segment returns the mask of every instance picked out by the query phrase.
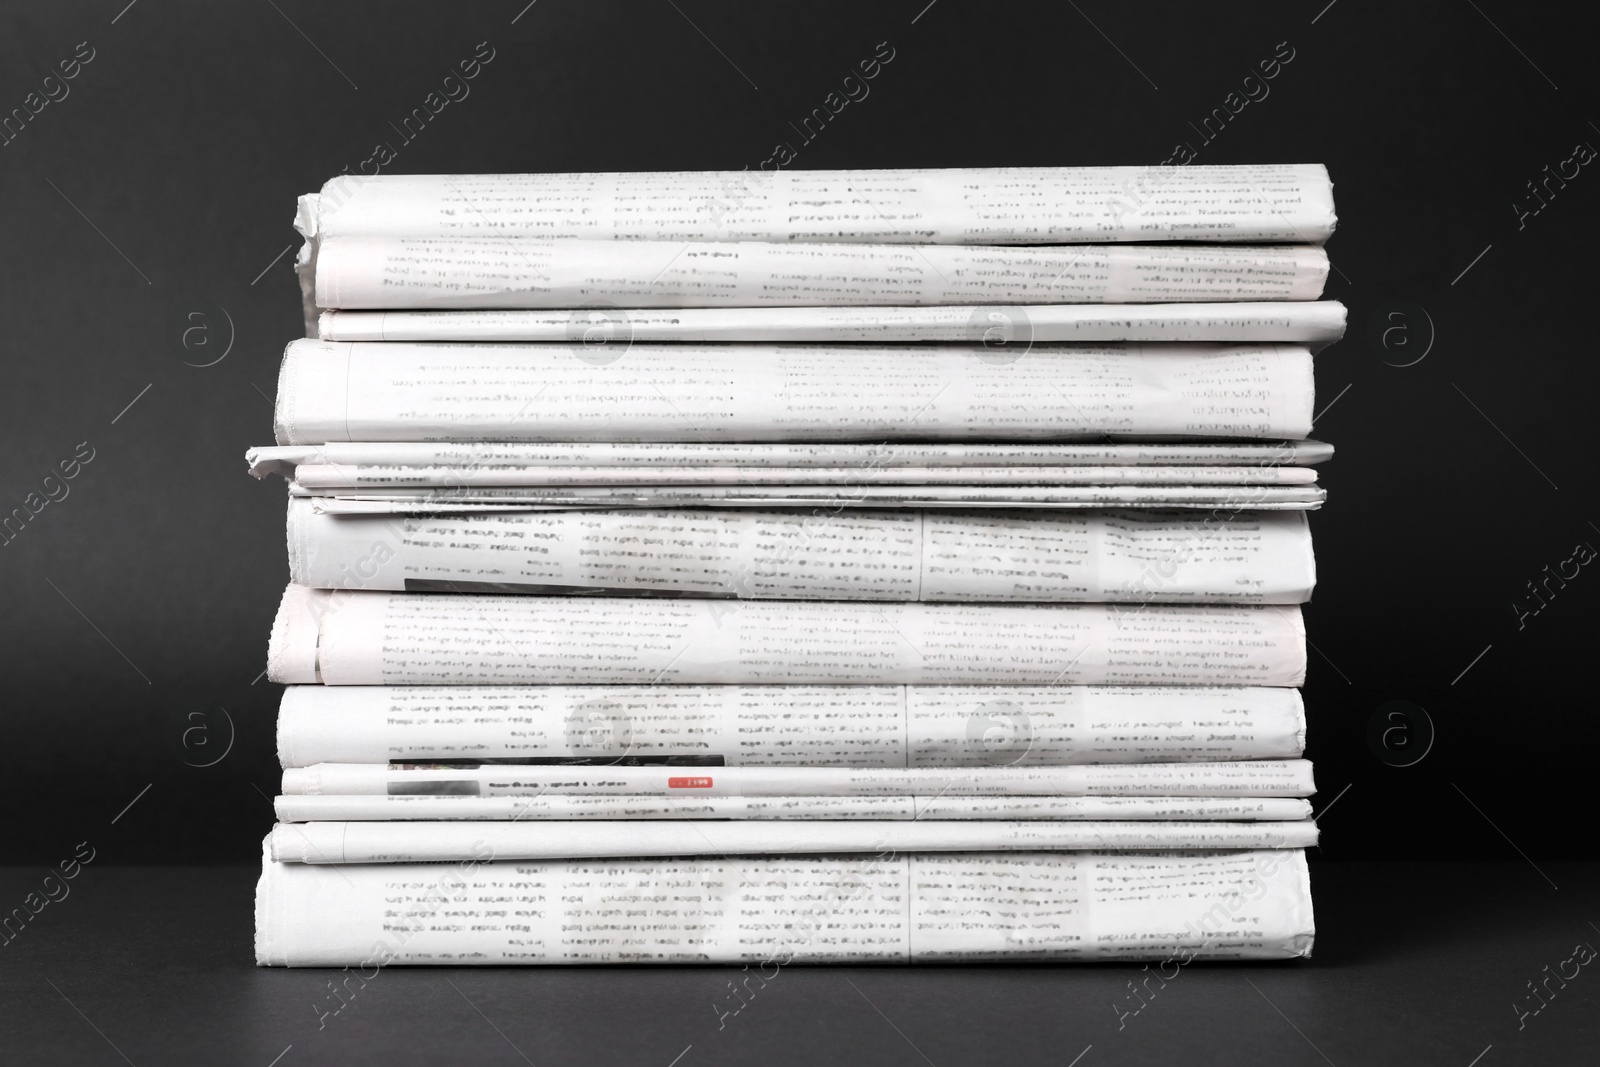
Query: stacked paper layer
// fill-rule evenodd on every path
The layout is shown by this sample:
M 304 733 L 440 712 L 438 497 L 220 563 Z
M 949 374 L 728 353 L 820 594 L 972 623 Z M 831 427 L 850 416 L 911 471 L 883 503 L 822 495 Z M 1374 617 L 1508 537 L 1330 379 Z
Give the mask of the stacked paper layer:
M 1299 609 L 1316 584 L 1307 513 L 1324 501 L 1315 468 L 1333 453 L 1311 433 L 1314 352 L 1343 334 L 1344 308 L 1321 298 L 1334 210 L 1324 168 L 1299 166 L 339 178 L 300 202 L 301 274 L 310 338 L 289 344 L 279 378 L 274 445 L 250 452 L 251 473 L 287 479 L 290 579 L 270 635 L 269 678 L 287 684 L 277 730 L 283 779 L 257 897 L 257 962 L 278 965 L 1043 959 L 1274 958 L 1309 955 L 1314 932 L 1304 851 L 1317 842 L 1302 701 L 1306 643 Z

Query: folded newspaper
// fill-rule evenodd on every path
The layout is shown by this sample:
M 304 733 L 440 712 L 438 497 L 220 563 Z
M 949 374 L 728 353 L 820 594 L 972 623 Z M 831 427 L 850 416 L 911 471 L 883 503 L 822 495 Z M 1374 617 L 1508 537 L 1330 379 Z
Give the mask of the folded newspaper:
M 343 685 L 402 684 L 821 684 L 1216 685 L 1299 686 L 1306 666 L 1304 629 L 1299 607 L 1070 604 L 954 604 L 684 599 L 333 591 L 289 585 L 275 619 L 268 652 L 268 676 L 274 682 Z
M 648 308 L 926 306 L 1310 301 L 1321 297 L 1329 266 L 1325 251 L 1309 245 L 1081 245 L 1065 248 L 1002 246 L 578 240 L 537 237 L 428 238 L 348 236 L 322 238 L 313 270 L 315 304 L 323 309 L 566 309 L 587 306 Z
M 637 344 L 597 356 L 579 346 L 556 344 L 349 343 L 297 340 L 287 346 L 278 383 L 275 435 L 280 446 L 342 442 L 877 442 L 926 439 L 1038 440 L 1149 438 L 1304 439 L 1311 429 L 1314 395 L 1311 354 L 1303 345 L 1201 344 L 1036 345 L 1016 360 L 995 361 L 983 346 Z
M 599 859 L 611 858 L 879 853 L 884 852 L 1049 852 L 1091 850 L 1126 850 L 1307 848 L 1317 844 L 1317 829 L 1312 819 L 1291 822 L 966 820 L 945 822 L 932 819 L 865 821 L 620 821 L 543 822 L 318 822 L 277 824 L 268 837 L 273 861 L 317 864 L 456 862 L 473 859 L 487 847 L 500 860 Z
M 747 342 L 840 343 L 956 342 L 983 345 L 998 360 L 1038 343 L 1147 341 L 1152 342 L 1293 342 L 1320 348 L 1344 336 L 1347 309 L 1337 301 L 1287 301 L 1186 303 L 824 307 L 673 308 L 620 307 L 594 300 L 578 308 L 547 310 L 524 309 L 321 311 L 314 336 L 327 341 L 575 342 L 596 355 L 637 342 Z
M 342 237 L 535 237 L 577 240 L 766 241 L 810 243 L 843 242 L 921 244 L 1044 244 L 1165 241 L 1324 243 L 1336 226 L 1331 181 L 1322 164 L 1251 164 L 1241 165 L 740 171 L 604 173 L 339 176 L 299 200 L 295 224 L 312 251 L 324 239 Z
M 1310 600 L 1316 569 L 1306 517 L 1299 512 L 1089 511 L 992 509 L 985 512 L 847 509 L 836 514 L 737 509 L 527 510 L 416 515 L 331 515 L 317 509 L 312 498 L 289 499 L 287 537 L 291 582 L 314 588 L 409 592 L 474 592 L 814 600 L 1298 604 Z
M 525 796 L 530 795 L 747 796 L 883 796 L 906 797 L 982 796 L 1307 797 L 1315 793 L 1311 762 L 1302 759 L 1252 760 L 1223 763 L 1128 764 L 921 768 L 799 766 L 686 767 L 614 764 L 598 766 L 532 764 L 507 759 L 375 764 L 322 764 L 283 770 L 283 795 L 400 795 Z
M 530 861 L 500 860 L 486 843 L 469 859 L 448 863 L 305 864 L 277 862 L 266 846 L 256 897 L 256 961 L 262 965 L 347 967 L 369 980 L 385 965 L 538 964 L 749 964 L 760 972 L 791 963 L 898 963 L 948 961 L 1164 961 L 1285 959 L 1310 955 L 1315 933 L 1307 867 L 1302 849 L 1141 852 L 970 852 L 819 856 L 772 856 Z
M 1306 467 L 1330 460 L 1333 446 L 1315 440 L 1275 441 L 1200 441 L 1180 443 L 1052 443 L 1004 444 L 956 442 L 804 443 L 610 442 L 334 442 L 256 447 L 245 453 L 251 474 L 259 478 L 275 473 L 291 478 L 299 466 L 442 468 L 452 470 L 463 480 L 477 473 L 505 468 L 568 467 L 626 470 L 673 468 L 727 468 L 742 472 L 765 469 L 850 468 L 860 476 L 905 467 L 948 468 L 1181 466 Z
M 1204 762 L 1299 758 L 1305 746 L 1305 712 L 1296 689 L 1259 687 L 1036 685 L 588 685 L 293 685 L 285 688 L 277 720 L 277 749 L 282 768 L 319 764 L 494 760 L 565 765 L 631 763 L 693 766 L 969 767 Z
M 453 821 L 700 820 L 1066 820 L 1135 821 L 1195 820 L 1288 822 L 1311 818 L 1310 801 L 1298 798 L 1225 797 L 1041 796 L 756 796 L 658 796 L 546 793 L 535 796 L 477 796 L 457 794 L 404 793 L 400 794 L 291 794 L 274 797 L 274 813 L 284 823 L 339 821 Z
M 315 513 L 333 515 L 426 515 L 455 513 L 702 508 L 800 509 L 817 513 L 859 508 L 904 509 L 1181 509 L 1229 514 L 1247 511 L 1306 511 L 1320 508 L 1326 491 L 1316 486 L 1187 485 L 1003 486 L 771 486 L 513 487 L 307 489 L 290 482 L 290 497 L 310 498 Z

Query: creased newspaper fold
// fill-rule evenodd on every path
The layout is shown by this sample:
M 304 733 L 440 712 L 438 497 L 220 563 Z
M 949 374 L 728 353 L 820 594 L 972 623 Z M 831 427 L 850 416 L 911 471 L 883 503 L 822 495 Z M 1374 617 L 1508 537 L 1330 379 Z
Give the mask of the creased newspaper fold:
M 848 467 L 819 467 L 750 469 L 735 467 L 659 467 L 650 469 L 570 466 L 488 468 L 464 473 L 453 467 L 305 465 L 294 468 L 294 485 L 313 492 L 355 490 L 486 488 L 491 489 L 621 487 L 780 486 L 894 485 L 899 486 L 989 486 L 1234 485 L 1312 485 L 1318 477 L 1314 469 L 1291 466 L 1155 466 L 901 467 L 860 470 Z
M 1300 757 L 1305 745 L 1305 716 L 1300 693 L 1291 688 L 1176 686 L 742 686 L 738 685 L 370 686 L 295 685 L 285 688 L 277 718 L 277 749 L 282 766 L 446 759 L 517 759 L 523 762 L 643 762 L 743 766 L 933 767 L 946 766 L 1013 766 L 1161 762 L 1215 762 Z
M 1064 604 L 953 604 L 571 597 L 389 593 L 315 590 L 289 585 L 274 622 L 269 648 L 268 678 L 282 683 L 371 684 L 1084 684 L 1297 686 L 1303 682 L 1306 652 L 1302 617 L 1297 607 Z
M 1316 579 L 1310 532 L 1305 515 L 1296 512 L 1100 511 L 842 511 L 838 514 L 726 509 L 518 511 L 415 516 L 319 514 L 310 498 L 289 499 L 287 537 L 291 582 L 315 588 L 405 591 L 724 597 L 758 599 L 1297 604 L 1308 600 Z
M 708 820 L 886 820 L 955 819 L 1148 821 L 1152 820 L 1289 821 L 1311 818 L 1310 801 L 1298 798 L 1173 797 L 968 797 L 833 796 L 829 797 L 665 796 L 661 797 L 553 794 L 495 797 L 442 794 L 355 795 L 296 795 L 274 797 L 275 814 L 281 822 L 454 820 L 463 821 L 529 821 L 701 819 Z
M 991 168 L 342 176 L 299 200 L 295 227 L 311 241 L 350 235 L 417 237 L 534 237 L 580 239 L 989 244 L 1045 244 L 1137 241 L 1324 242 L 1335 225 L 1331 180 L 1322 164 Z
M 561 310 L 327 311 L 319 315 L 316 337 L 333 341 L 576 342 L 597 355 L 606 348 L 618 349 L 634 342 L 690 342 L 879 343 L 934 342 L 980 344 L 997 355 L 1024 350 L 1036 343 L 1089 342 L 1267 342 L 1308 344 L 1314 351 L 1344 336 L 1346 308 L 1335 300 L 1258 302 L 996 306 L 992 305 L 908 307 L 710 308 L 661 309 L 597 306 Z
M 1321 296 L 1330 265 L 1325 251 L 1310 245 L 1079 245 L 1074 247 L 572 240 L 533 237 L 425 238 L 353 236 L 321 239 L 315 267 L 315 302 L 323 309 L 470 309 L 800 307 L 1311 301 Z
M 595 358 L 583 346 L 519 344 L 342 343 L 300 340 L 287 346 L 278 386 L 275 434 L 280 445 L 354 441 L 642 442 L 885 441 L 928 439 L 1057 440 L 1141 437 L 1305 439 L 1311 427 L 1314 396 L 1311 355 L 1303 346 L 1150 344 L 1035 346 L 1014 360 L 994 361 L 982 346 L 636 345 Z
M 255 447 L 245 453 L 251 474 L 259 478 L 276 473 L 290 478 L 300 465 L 434 467 L 453 469 L 463 480 L 479 471 L 532 466 L 649 469 L 660 467 L 730 467 L 743 471 L 752 469 L 838 467 L 867 473 L 904 467 L 1144 466 L 1312 466 L 1332 458 L 1333 446 L 1314 440 L 1255 442 L 994 444 L 950 442 L 812 443 L 615 443 L 599 441 L 555 443 L 481 442 L 343 442 Z
M 952 960 L 1149 960 L 1181 965 L 1192 960 L 1282 959 L 1309 955 L 1316 932 L 1303 850 L 1137 852 L 922 853 L 840 857 L 703 857 L 633 860 L 499 861 L 485 847 L 458 863 L 329 865 L 276 863 L 265 855 L 256 897 L 256 960 L 263 966 L 347 966 L 364 982 L 388 964 L 748 963 L 763 981 L 789 963 L 880 963 Z M 675 902 L 671 916 L 648 906 L 665 895 Z
M 969 767 L 874 768 L 758 766 L 712 767 L 551 765 L 475 760 L 380 764 L 324 764 L 283 770 L 281 791 L 286 795 L 406 795 L 525 796 L 529 795 L 748 796 L 1144 796 L 1307 797 L 1315 792 L 1311 762 L 1301 759 L 1200 763 Z
M 833 512 L 858 508 L 905 509 L 1190 509 L 1233 515 L 1247 511 L 1318 510 L 1327 492 L 1316 486 L 1194 485 L 998 486 L 742 486 L 514 488 L 468 487 L 456 489 L 370 488 L 310 490 L 290 482 L 290 497 L 311 499 L 314 513 L 330 515 L 418 515 L 513 511 L 715 508 L 796 509 Z
M 570 822 L 336 822 L 280 823 L 269 833 L 271 856 L 274 861 L 316 864 L 455 862 L 474 859 L 486 847 L 499 860 L 593 859 L 635 857 L 836 854 L 898 852 L 1034 851 L 1307 848 L 1317 844 L 1317 825 L 1310 819 L 1291 822 L 962 820 L 923 819 L 867 821 L 648 821 L 626 820 Z

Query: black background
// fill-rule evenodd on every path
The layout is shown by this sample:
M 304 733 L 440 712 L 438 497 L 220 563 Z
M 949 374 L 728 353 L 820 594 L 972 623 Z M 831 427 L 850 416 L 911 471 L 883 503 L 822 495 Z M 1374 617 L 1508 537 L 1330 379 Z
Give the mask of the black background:
M 671 0 L 621 5 L 562 0 L 318 5 L 302 0 L 7 5 L 0 113 L 9 112 L 84 40 L 95 50 L 69 89 L 0 151 L 5 362 L 0 514 L 22 504 L 52 466 L 87 440 L 96 458 L 0 552 L 8 759 L 3 782 L 8 860 L 52 863 L 91 839 L 105 862 L 250 860 L 270 820 L 276 687 L 258 678 L 285 571 L 282 486 L 246 477 L 243 450 L 269 441 L 277 357 L 301 327 L 291 261 L 293 199 L 367 156 L 453 67 L 487 40 L 496 58 L 394 161 L 391 172 L 754 168 L 781 139 L 798 144 L 797 167 L 1152 164 L 1187 139 L 1202 163 L 1324 161 L 1332 171 L 1340 220 L 1328 295 L 1350 306 L 1350 336 L 1318 358 L 1318 436 L 1340 450 L 1323 472 L 1331 504 L 1313 518 L 1321 580 L 1310 609 L 1309 745 L 1327 807 L 1321 858 L 1592 859 L 1591 763 L 1600 734 L 1589 691 L 1600 575 L 1589 565 L 1519 630 L 1513 598 L 1583 542 L 1600 546 L 1590 439 L 1596 377 L 1590 316 L 1599 174 L 1592 164 L 1519 225 L 1525 183 L 1599 139 L 1591 26 L 1573 21 L 1578 6 L 1451 3 L 1014 4 L 958 0 L 770 5 Z M 1373 709 L 1396 698 L 1425 707 L 1438 735 L 1414 767 L 1385 766 L 1366 739 Z M 790 128 L 884 40 L 895 50 L 867 96 L 802 147 Z M 1295 58 L 1209 145 L 1191 129 L 1283 42 Z M 200 369 L 180 360 L 186 313 L 221 307 L 234 335 L 225 359 Z M 1422 362 L 1428 327 L 1412 312 L 1410 349 L 1369 347 L 1368 322 L 1395 300 L 1423 307 L 1436 335 Z M 212 352 L 223 351 L 230 327 L 212 310 Z

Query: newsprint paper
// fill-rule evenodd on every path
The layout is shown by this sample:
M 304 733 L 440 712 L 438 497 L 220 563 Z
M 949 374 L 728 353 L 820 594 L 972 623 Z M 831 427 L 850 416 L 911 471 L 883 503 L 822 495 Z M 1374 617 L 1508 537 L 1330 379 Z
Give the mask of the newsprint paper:
M 1303 850 L 1139 852 L 918 853 L 838 856 L 506 861 L 485 846 L 471 859 L 455 863 L 327 865 L 275 862 L 265 853 L 256 898 L 256 958 L 259 965 L 348 967 L 363 981 L 386 965 L 666 963 L 750 964 L 769 978 L 784 964 L 1017 960 L 1218 960 L 1308 957 L 1316 933 Z
M 499 761 L 445 761 L 409 764 L 321 764 L 282 771 L 282 792 L 286 795 L 429 795 L 512 796 L 552 794 L 746 796 L 1073 796 L 1112 795 L 1158 797 L 1185 796 L 1306 797 L 1316 793 L 1310 760 L 1243 760 L 1229 763 L 1121 764 L 1062 766 L 1008 766 L 973 768 L 870 768 L 754 766 L 728 767 L 546 765 Z
M 419 793 L 387 795 L 281 795 L 273 799 L 275 813 L 280 822 L 362 821 L 472 821 L 677 820 L 887 820 L 956 819 L 1144 821 L 1154 820 L 1291 821 L 1311 818 L 1310 800 L 1298 798 L 1250 797 L 1158 797 L 1090 796 L 1081 797 L 867 796 L 804 797 L 581 795 L 544 793 L 536 796 L 498 797 Z
M 580 346 L 523 344 L 338 343 L 301 339 L 287 346 L 278 384 L 275 426 L 278 445 L 396 441 L 657 442 L 870 441 L 983 438 L 1005 440 L 1141 437 L 1304 439 L 1311 429 L 1314 395 L 1311 353 L 1299 345 L 1148 344 L 1036 346 L 1014 361 L 997 362 L 980 346 L 642 344 L 597 356 Z
M 1307 658 L 1303 622 L 1298 606 L 1231 606 L 1064 604 L 957 604 L 567 597 L 329 591 L 289 585 L 274 623 L 268 654 L 269 677 L 273 682 L 343 685 L 406 684 L 1083 684 L 1300 686 Z
M 507 468 L 566 467 L 625 470 L 669 468 L 719 468 L 741 472 L 768 469 L 849 468 L 863 475 L 907 467 L 950 468 L 1170 466 L 1231 466 L 1263 468 L 1309 466 L 1330 460 L 1335 450 L 1324 441 L 1300 441 L 1153 443 L 1058 443 L 1002 444 L 953 442 L 839 443 L 708 443 L 704 442 L 620 443 L 601 441 L 540 443 L 496 442 L 342 442 L 255 447 L 245 453 L 251 474 L 259 478 L 275 473 L 291 479 L 299 466 L 442 468 L 454 471 L 462 484 L 476 474 Z
M 324 309 L 568 309 L 586 306 L 656 308 L 1027 305 L 1049 304 L 1310 301 L 1321 297 L 1329 268 L 1326 252 L 1315 246 L 1080 245 L 1072 248 L 598 241 L 533 238 L 403 238 L 366 236 L 323 239 L 314 269 L 316 304 Z
M 332 763 L 520 758 L 522 762 L 636 761 L 725 766 L 939 767 L 1100 763 L 1199 762 L 1299 758 L 1305 749 L 1305 716 L 1300 691 L 1291 688 L 1174 686 L 1005 686 L 741 685 L 341 686 L 293 685 L 283 692 L 277 723 L 277 748 L 283 768 Z
M 1144 241 L 1324 243 L 1335 226 L 1331 180 L 1322 164 L 1241 165 L 679 172 L 340 176 L 299 200 L 295 226 L 311 243 L 342 236 L 551 238 L 593 240 L 855 242 L 922 244 L 1051 244 Z
M 1311 847 L 1317 843 L 1317 828 L 1311 819 L 1296 822 L 967 820 L 950 822 L 926 819 L 886 821 L 649 821 L 627 820 L 567 822 L 322 822 L 278 824 L 267 838 L 274 861 L 319 864 L 454 862 L 470 860 L 487 848 L 501 860 L 876 853 L 886 849 L 899 852 L 1142 850 Z
M 397 591 L 605 594 L 824 600 L 1297 604 L 1309 600 L 1316 575 L 1309 527 L 1303 512 L 1252 512 L 1221 516 L 1195 511 L 900 511 L 846 510 L 834 515 L 730 509 L 513 511 L 409 516 L 319 514 L 310 498 L 289 499 L 287 537 L 291 582 L 316 588 Z
M 1342 338 L 1346 324 L 1346 307 L 1337 301 L 1272 301 L 1211 303 L 1001 305 L 659 309 L 609 306 L 599 302 L 571 310 L 445 310 L 323 311 L 317 320 L 317 338 L 335 341 L 578 342 L 597 353 L 605 347 L 620 348 L 634 342 L 961 342 L 985 345 L 997 359 L 1036 343 L 1145 341 L 1158 342 L 1288 342 L 1309 344 L 1313 350 Z

